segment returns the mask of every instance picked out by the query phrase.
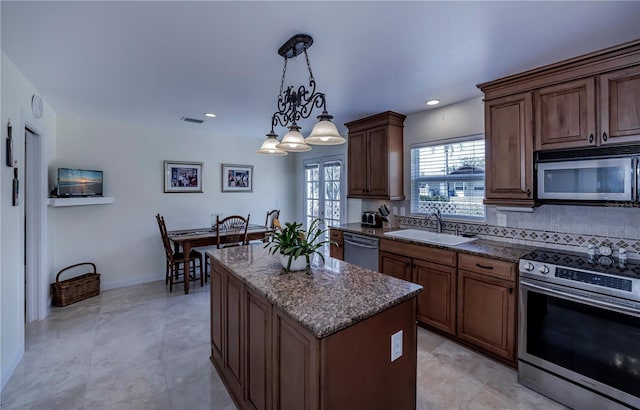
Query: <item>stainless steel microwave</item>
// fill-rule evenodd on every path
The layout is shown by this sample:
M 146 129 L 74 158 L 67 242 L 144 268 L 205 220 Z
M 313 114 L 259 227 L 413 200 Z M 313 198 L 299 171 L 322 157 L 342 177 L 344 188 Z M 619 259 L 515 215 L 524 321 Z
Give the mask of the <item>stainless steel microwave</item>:
M 536 162 L 537 198 L 541 200 L 582 201 L 619 201 L 634 202 L 638 201 L 638 156 L 600 157 L 564 158 L 560 155 L 553 155 L 547 160 L 544 155 L 539 155 Z M 606 154 L 606 150 L 599 153 Z

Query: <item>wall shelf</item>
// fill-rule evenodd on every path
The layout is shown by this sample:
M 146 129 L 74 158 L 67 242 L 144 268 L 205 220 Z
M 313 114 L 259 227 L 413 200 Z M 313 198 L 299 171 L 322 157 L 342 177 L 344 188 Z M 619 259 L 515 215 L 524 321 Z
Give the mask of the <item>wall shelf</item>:
M 114 202 L 114 197 L 80 197 L 76 198 L 48 198 L 48 206 L 55 207 L 80 206 L 87 205 L 96 205 L 109 204 Z

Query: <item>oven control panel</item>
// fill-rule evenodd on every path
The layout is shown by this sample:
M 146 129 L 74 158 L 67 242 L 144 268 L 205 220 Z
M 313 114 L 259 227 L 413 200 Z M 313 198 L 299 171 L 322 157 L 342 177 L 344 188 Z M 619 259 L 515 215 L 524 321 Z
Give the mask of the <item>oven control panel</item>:
M 629 292 L 632 292 L 632 281 L 628 279 L 593 273 L 574 270 L 565 268 L 557 267 L 555 271 L 555 277 L 584 283 L 616 289 Z

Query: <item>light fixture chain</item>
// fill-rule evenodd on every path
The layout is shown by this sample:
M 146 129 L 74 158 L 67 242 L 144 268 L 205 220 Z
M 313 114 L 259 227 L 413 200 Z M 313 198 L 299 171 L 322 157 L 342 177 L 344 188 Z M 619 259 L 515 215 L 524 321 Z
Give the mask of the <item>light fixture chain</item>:
M 311 66 L 308 55 L 307 51 L 307 47 L 305 46 L 303 49 L 305 55 L 306 61 L 308 68 L 310 76 L 310 82 L 315 82 L 315 80 L 312 71 Z
M 281 82 L 279 94 L 280 95 L 284 94 L 283 93 L 283 89 L 285 80 L 286 71 L 287 67 L 287 62 L 288 60 L 286 56 L 284 58 L 284 64 Z

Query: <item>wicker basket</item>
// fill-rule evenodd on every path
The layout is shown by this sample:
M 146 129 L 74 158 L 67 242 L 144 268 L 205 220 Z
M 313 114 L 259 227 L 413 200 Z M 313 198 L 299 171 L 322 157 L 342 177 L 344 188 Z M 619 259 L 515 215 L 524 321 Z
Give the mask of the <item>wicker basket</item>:
M 99 295 L 100 291 L 100 274 L 96 272 L 96 268 L 95 264 L 88 262 L 84 262 L 67 267 L 58 272 L 56 278 L 56 282 L 51 284 L 51 289 L 53 297 L 53 305 L 63 307 L 90 297 Z M 65 271 L 83 265 L 91 265 L 93 269 L 93 273 L 87 273 L 73 278 L 60 281 L 60 275 Z

